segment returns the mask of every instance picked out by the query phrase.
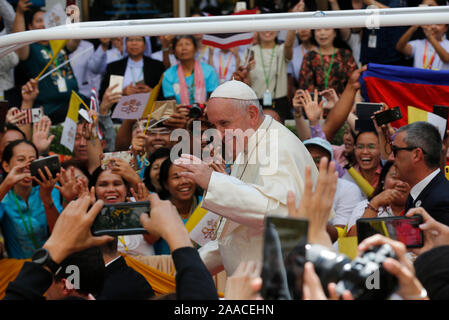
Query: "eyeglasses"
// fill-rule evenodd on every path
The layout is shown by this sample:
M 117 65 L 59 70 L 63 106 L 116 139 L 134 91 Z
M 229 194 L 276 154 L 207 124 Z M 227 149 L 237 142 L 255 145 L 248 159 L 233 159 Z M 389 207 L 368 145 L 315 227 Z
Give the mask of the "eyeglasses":
M 404 147 L 398 147 L 394 145 L 391 145 L 391 147 L 394 157 L 396 157 L 398 151 L 404 150 L 409 151 L 411 151 L 415 149 L 420 148 L 424 154 L 426 153 L 422 148 L 414 146 Z

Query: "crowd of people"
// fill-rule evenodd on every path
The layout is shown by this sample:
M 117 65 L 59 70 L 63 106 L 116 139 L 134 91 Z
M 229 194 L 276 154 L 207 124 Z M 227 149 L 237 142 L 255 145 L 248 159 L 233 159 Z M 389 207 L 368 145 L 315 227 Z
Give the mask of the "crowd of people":
M 269 31 L 255 33 L 252 45 L 223 49 L 204 46 L 201 35 L 147 37 L 133 36 L 93 41 L 69 40 L 53 62 L 48 77 L 35 80 L 54 54 L 48 40 L 28 44 L 0 59 L 0 94 L 9 104 L 0 136 L 1 179 L 0 190 L 0 253 L 2 258 L 28 259 L 15 280 L 8 285 L 5 299 L 83 299 L 154 299 L 154 290 L 144 277 L 126 264 L 124 256 L 171 255 L 176 269 L 176 299 L 219 299 L 212 277 L 225 269 L 227 276 L 225 299 L 260 299 L 265 217 L 272 215 L 308 219 L 308 242 L 337 251 L 340 238 L 357 236 L 357 219 L 366 218 L 422 215 L 425 247 L 408 251 L 403 243 L 377 235 L 363 241 L 358 247 L 361 253 L 375 246 L 390 245 L 397 258 L 384 260 L 383 267 L 399 281 L 395 296 L 404 299 L 448 299 L 449 287 L 440 276 L 448 267 L 444 254 L 449 245 L 449 183 L 444 174 L 449 144 L 449 130 L 442 139 L 437 128 L 428 122 L 417 122 L 398 128 L 387 125 L 378 126 L 373 117 L 373 131 L 356 131 L 355 103 L 362 101 L 359 80 L 369 62 L 412 66 L 418 69 L 449 70 L 449 43 L 446 37 L 448 25 L 429 25 L 406 28 L 293 30 L 283 33 Z M 151 211 L 139 218 L 147 234 L 94 237 L 89 230 L 103 205 L 150 200 Z M 89 104 L 92 88 L 98 88 L 99 112 L 89 111 L 90 120 L 79 117 L 72 156 L 60 155 L 51 148 L 54 137 L 49 130 L 66 119 L 72 90 Z M 117 120 L 110 117 L 122 96 L 151 92 L 159 85 L 158 101 L 175 101 L 176 106 L 161 122 L 153 119 Z M 0 13 L 6 33 L 45 28 L 43 9 L 31 7 L 31 1 L 19 0 L 15 9 L 5 0 L 0 0 Z M 352 292 L 337 293 L 334 283 L 324 289 L 311 261 L 304 264 L 303 299 L 353 299 Z M 201 246 L 191 239 L 185 225 L 199 206 L 217 215 L 213 238 Z M 31 176 L 30 164 L 35 160 L 57 154 L 61 162 L 60 172 L 53 176 L 48 167 Z M 403 2 L 391 1 L 352 0 L 352 9 L 401 7 Z M 42 107 L 45 115 L 37 122 L 24 124 L 27 109 Z M 70 264 L 81 268 L 81 287 L 74 288 L 68 279 Z M 188 132 L 187 148 L 177 149 L 181 141 L 172 137 L 177 128 Z M 129 154 L 131 161 L 116 155 L 107 166 L 103 162 L 104 153 L 120 152 Z M 309 10 L 301 0 L 290 11 L 301 12 Z M 123 86 L 111 82 L 112 76 L 123 76 Z M 331 10 L 340 10 L 337 0 L 328 0 Z M 447 5 L 435 0 L 423 0 L 423 5 Z M 359 183 L 362 179 L 375 191 L 368 193 Z M 292 120 L 296 126 L 293 131 L 284 126 L 286 120 Z M 212 155 L 206 159 L 194 151 L 199 143 L 202 154 Z M 268 154 L 269 163 L 263 162 L 259 156 Z M 343 137 L 337 146 L 333 144 L 339 134 Z M 194 123 L 200 123 L 199 138 Z M 213 138 L 206 134 L 211 130 L 217 134 Z

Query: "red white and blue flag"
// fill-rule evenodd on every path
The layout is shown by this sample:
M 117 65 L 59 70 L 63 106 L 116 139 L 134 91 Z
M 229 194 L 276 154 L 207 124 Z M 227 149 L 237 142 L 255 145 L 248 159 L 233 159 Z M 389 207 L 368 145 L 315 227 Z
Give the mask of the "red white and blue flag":
M 209 46 L 222 49 L 223 50 L 228 49 L 239 46 L 246 45 L 250 45 L 253 41 L 254 32 L 248 32 L 246 33 L 230 33 L 208 34 L 203 34 L 202 44 Z M 232 15 L 237 15 L 256 14 L 258 9 L 253 9 L 252 10 L 248 10 L 237 12 Z
M 384 65 L 376 64 L 368 64 L 368 70 L 363 72 L 360 79 L 362 96 L 368 102 L 379 103 L 384 102 L 391 108 L 400 106 L 403 118 L 393 123 L 393 127 L 400 127 L 408 124 L 408 114 L 407 110 L 409 105 L 432 113 L 434 105 L 438 105 L 449 106 L 449 70 L 442 70 L 438 71 L 399 66 Z

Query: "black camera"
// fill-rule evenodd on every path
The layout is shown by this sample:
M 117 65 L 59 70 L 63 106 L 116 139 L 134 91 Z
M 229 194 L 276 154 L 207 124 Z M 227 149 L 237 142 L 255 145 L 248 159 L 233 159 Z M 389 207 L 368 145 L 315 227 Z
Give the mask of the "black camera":
M 398 286 L 398 281 L 396 277 L 386 271 L 383 267 L 383 263 L 386 258 L 397 258 L 391 246 L 387 244 L 370 248 L 361 255 L 352 261 L 345 255 L 336 253 L 323 246 L 315 244 L 306 244 L 306 260 L 312 262 L 316 272 L 319 277 L 324 290 L 328 294 L 327 288 L 329 283 L 333 282 L 337 284 L 337 292 L 340 296 L 346 289 L 350 291 L 355 299 L 360 300 L 386 300 L 391 294 L 395 292 Z M 303 263 L 299 260 L 298 263 Z
M 190 109 L 189 112 L 189 117 L 195 119 L 196 119 L 200 118 L 203 114 L 205 108 L 205 104 L 195 103 L 191 105 L 189 105 L 186 107 Z

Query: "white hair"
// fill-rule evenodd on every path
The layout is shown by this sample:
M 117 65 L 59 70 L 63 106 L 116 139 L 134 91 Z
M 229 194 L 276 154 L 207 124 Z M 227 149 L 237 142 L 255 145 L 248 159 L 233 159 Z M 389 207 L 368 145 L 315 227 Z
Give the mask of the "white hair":
M 232 99 L 232 104 L 236 107 L 240 108 L 242 111 L 246 111 L 250 105 L 251 107 L 252 105 L 257 107 L 259 111 L 259 113 L 263 114 L 263 109 L 261 105 L 260 104 L 259 100 L 256 99 L 252 100 L 246 100 L 236 99 Z

